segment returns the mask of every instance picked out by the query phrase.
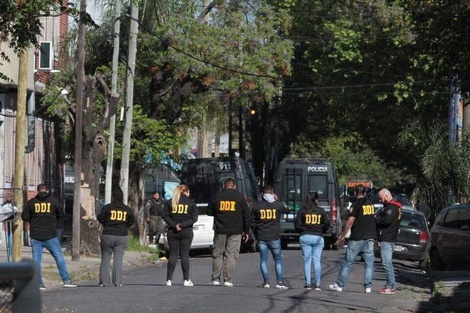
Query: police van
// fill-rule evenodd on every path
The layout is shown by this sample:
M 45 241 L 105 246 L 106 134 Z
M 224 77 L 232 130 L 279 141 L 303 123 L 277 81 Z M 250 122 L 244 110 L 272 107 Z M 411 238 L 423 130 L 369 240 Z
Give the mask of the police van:
M 184 161 L 180 173 L 181 184 L 188 185 L 190 192 L 190 198 L 197 204 L 199 211 L 199 216 L 198 221 L 194 226 L 194 238 L 192 248 L 210 248 L 213 244 L 213 217 L 207 215 L 207 207 L 209 202 L 215 194 L 224 188 L 224 181 L 229 177 L 234 179 L 236 183 L 236 188 L 245 198 L 250 206 L 255 201 L 259 201 L 259 190 L 256 177 L 253 169 L 250 163 L 239 157 L 218 157 L 214 158 L 203 158 L 189 159 Z
M 285 249 L 289 242 L 298 241 L 299 234 L 296 230 L 294 224 L 299 210 L 306 205 L 306 197 L 308 192 L 317 192 L 319 197 L 318 205 L 324 209 L 328 215 L 331 223 L 331 227 L 324 235 L 326 249 L 337 249 L 334 244 L 342 229 L 342 223 L 340 213 L 340 194 L 338 182 L 333 164 L 322 158 L 294 158 L 281 161 L 277 170 L 274 181 L 274 186 L 276 194 L 288 205 L 291 210 L 289 214 L 284 214 L 281 219 L 281 243 Z

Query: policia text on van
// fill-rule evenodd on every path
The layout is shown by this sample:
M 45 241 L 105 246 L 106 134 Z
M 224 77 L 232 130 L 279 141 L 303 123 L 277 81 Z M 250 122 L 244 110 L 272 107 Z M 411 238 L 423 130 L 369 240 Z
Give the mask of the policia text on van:
M 324 159 L 318 158 L 307 158 L 305 159 L 285 159 L 280 163 L 275 179 L 275 191 L 291 210 L 289 214 L 284 214 L 281 220 L 282 243 L 285 248 L 289 241 L 298 241 L 298 234 L 294 226 L 298 210 L 305 206 L 306 196 L 308 192 L 317 192 L 319 197 L 318 201 L 318 205 L 326 211 L 331 222 L 331 226 L 325 234 L 325 248 L 335 248 L 334 243 L 337 237 L 341 232 L 342 228 L 342 224 L 339 212 L 340 206 L 340 199 L 339 188 L 333 164 Z

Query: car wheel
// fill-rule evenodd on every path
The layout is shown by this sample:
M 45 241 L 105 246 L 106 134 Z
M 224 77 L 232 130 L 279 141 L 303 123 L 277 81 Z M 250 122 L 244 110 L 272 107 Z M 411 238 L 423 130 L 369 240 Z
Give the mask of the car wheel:
M 332 250 L 338 250 L 340 245 L 335 245 L 335 243 L 337 240 L 337 238 L 336 237 L 332 237 L 330 242 Z
M 446 269 L 446 265 L 443 261 L 440 255 L 438 250 L 435 247 L 433 250 L 432 248 L 430 255 L 431 265 L 431 269 L 439 271 L 444 270 Z
M 429 257 L 427 254 L 424 260 L 420 260 L 418 263 L 418 267 L 420 270 L 427 271 L 429 266 Z

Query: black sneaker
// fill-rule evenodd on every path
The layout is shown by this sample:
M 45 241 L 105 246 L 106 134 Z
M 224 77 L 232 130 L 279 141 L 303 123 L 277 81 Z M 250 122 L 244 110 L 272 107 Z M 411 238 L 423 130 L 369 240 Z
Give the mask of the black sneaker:
M 306 284 L 303 289 L 306 290 L 312 290 L 312 286 L 307 284 Z
M 261 287 L 264 288 L 270 288 L 269 282 L 265 281 L 264 281 Z

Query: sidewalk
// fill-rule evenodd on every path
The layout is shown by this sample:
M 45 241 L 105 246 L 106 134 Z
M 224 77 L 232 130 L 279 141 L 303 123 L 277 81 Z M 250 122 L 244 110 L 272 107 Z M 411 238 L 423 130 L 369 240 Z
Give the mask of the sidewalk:
M 79 261 L 72 261 L 70 254 L 65 253 L 66 248 L 62 247 L 64 254 L 64 258 L 66 262 L 68 271 L 72 281 L 76 283 L 98 279 L 101 257 L 94 257 L 83 255 L 81 255 Z M 44 248 L 42 262 L 42 275 L 46 288 L 57 287 L 62 285 L 62 283 L 55 261 L 48 251 Z M 150 264 L 155 257 L 155 254 L 144 251 L 126 251 L 124 255 L 123 270 L 129 270 L 143 265 Z M 32 259 L 31 247 L 23 246 L 21 254 L 23 259 Z M 0 262 L 7 262 L 7 253 L 5 245 L 0 244 Z M 155 262 L 164 262 L 159 260 L 158 260 Z

